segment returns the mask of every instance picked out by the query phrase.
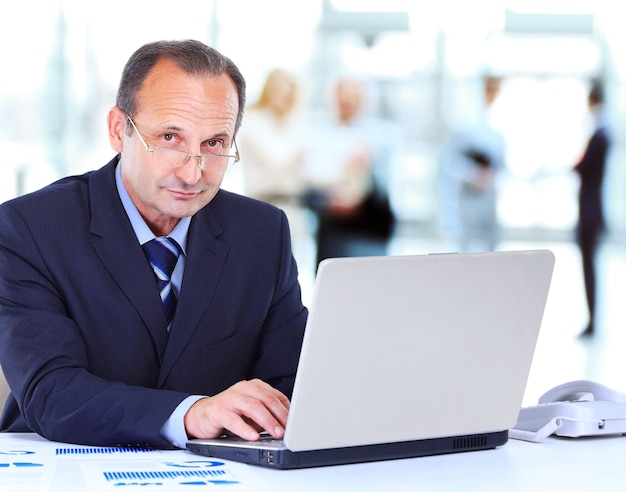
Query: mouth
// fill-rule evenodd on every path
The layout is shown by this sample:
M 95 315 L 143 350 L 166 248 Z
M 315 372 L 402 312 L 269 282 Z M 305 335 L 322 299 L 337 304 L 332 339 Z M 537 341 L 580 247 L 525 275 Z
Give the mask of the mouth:
M 201 194 L 202 190 L 187 191 L 183 190 L 172 189 L 168 189 L 168 192 L 175 198 L 183 200 L 189 200 L 195 198 Z

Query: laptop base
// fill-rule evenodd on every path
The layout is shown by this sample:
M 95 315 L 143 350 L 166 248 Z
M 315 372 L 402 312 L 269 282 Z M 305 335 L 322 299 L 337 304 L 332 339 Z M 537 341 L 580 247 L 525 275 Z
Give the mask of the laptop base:
M 508 431 L 496 432 L 462 436 L 438 438 L 352 447 L 294 452 L 287 449 L 258 449 L 217 445 L 212 445 L 206 440 L 192 440 L 187 443 L 187 449 L 193 452 L 204 456 L 229 460 L 278 469 L 290 469 L 345 464 L 350 464 L 383 460 L 419 457 L 444 454 L 491 449 L 505 444 L 508 440 Z

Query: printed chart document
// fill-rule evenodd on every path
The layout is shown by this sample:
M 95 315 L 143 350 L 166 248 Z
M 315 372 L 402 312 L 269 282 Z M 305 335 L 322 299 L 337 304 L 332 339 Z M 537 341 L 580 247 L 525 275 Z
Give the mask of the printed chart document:
M 47 492 L 55 489 L 55 481 L 63 474 L 64 491 L 98 492 L 112 490 L 142 490 L 151 489 L 172 491 L 183 490 L 209 490 L 217 488 L 224 491 L 272 490 L 271 485 L 256 474 L 252 468 L 242 464 L 200 457 L 183 450 L 169 451 L 129 448 L 81 446 L 48 441 L 35 434 L 0 434 L 0 490 L 15 492 Z M 73 488 L 66 488 L 68 480 Z

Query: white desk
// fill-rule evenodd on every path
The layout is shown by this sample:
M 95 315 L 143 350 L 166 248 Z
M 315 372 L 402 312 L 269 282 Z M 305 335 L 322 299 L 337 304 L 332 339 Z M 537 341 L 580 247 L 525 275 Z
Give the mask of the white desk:
M 540 443 L 511 440 L 504 446 L 493 450 L 361 464 L 286 471 L 266 469 L 218 460 L 211 466 L 211 460 L 183 451 L 120 452 L 110 448 L 93 448 L 49 442 L 33 434 L 0 434 L 0 491 L 86 492 L 114 490 L 153 490 L 174 491 L 183 490 L 260 491 L 264 490 L 297 492 L 312 491 L 332 492 L 401 491 L 499 491 L 625 491 L 622 465 L 626 452 L 626 437 L 608 437 L 579 439 L 549 438 Z

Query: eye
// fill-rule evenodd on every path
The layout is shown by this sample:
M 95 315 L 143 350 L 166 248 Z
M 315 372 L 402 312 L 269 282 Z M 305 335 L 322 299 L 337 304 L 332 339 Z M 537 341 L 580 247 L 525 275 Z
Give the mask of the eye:
M 178 147 L 180 145 L 180 141 L 177 135 L 173 133 L 162 133 L 159 138 L 160 145 L 167 147 L 172 148 Z
M 224 145 L 222 140 L 216 139 L 209 139 L 203 143 L 203 152 L 206 153 L 216 153 L 222 150 Z

